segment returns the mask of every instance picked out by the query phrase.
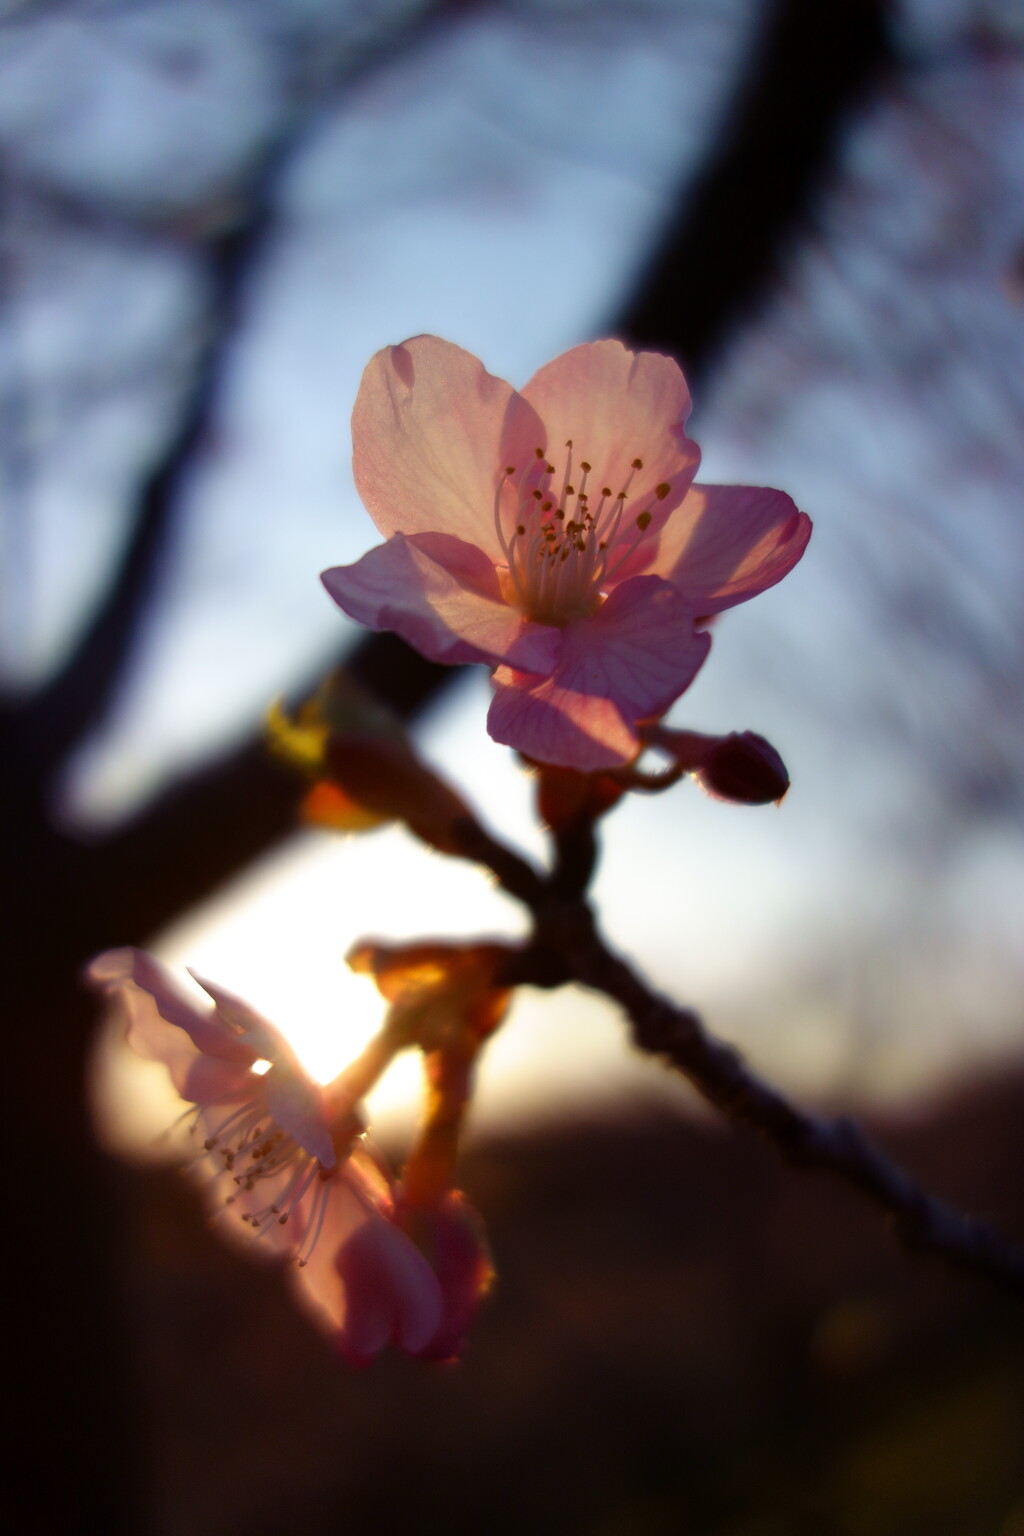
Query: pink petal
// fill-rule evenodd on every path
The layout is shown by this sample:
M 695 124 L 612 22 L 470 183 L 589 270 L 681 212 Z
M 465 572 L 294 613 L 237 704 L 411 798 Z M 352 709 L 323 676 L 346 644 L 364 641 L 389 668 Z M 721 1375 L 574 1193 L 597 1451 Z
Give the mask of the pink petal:
M 376 630 L 393 630 L 429 659 L 449 664 L 504 661 L 542 672 L 553 665 L 558 643 L 557 630 L 528 622 L 503 599 L 494 565 L 479 549 L 447 534 L 421 534 L 409 538 L 397 533 L 385 544 L 372 549 L 355 564 L 326 570 L 321 577 L 331 597 L 354 619 Z
M 423 1351 L 437 1332 L 442 1316 L 441 1286 L 429 1264 L 410 1239 L 387 1219 L 374 1217 L 358 1226 L 336 1254 L 335 1263 L 345 1292 L 345 1316 L 339 1339 L 340 1348 L 354 1361 L 364 1363 L 389 1343 L 414 1354 Z
M 128 1016 L 128 1042 L 140 1055 L 169 1063 L 181 1055 L 181 1042 L 175 1031 L 184 1030 L 197 1049 L 207 1055 L 248 1067 L 258 1055 L 212 1012 L 201 1011 L 189 998 L 170 971 L 143 951 L 128 947 L 103 953 L 90 963 L 85 978 L 91 986 L 120 1000 Z
M 300 1063 L 291 1046 L 279 1029 L 234 993 L 189 968 L 189 973 L 215 1003 L 215 1018 L 226 1025 L 231 1034 L 242 1039 L 246 1047 L 251 1048 L 257 1057 L 268 1060 L 300 1076 L 304 1076 Z
M 677 591 L 658 578 L 641 575 L 616 588 L 595 615 L 565 627 L 557 668 L 548 679 L 501 667 L 494 673 L 495 694 L 488 717 L 488 730 L 492 737 L 535 759 L 589 772 L 630 762 L 639 749 L 637 722 L 663 712 L 690 684 L 706 656 L 711 639 L 693 629 L 693 611 Z
M 267 1112 L 277 1127 L 290 1136 L 326 1169 L 332 1168 L 336 1159 L 321 1087 L 303 1074 L 276 1064 L 263 1077 L 263 1090 Z
M 421 1358 L 442 1361 L 452 1360 L 461 1354 L 465 1339 L 482 1297 L 490 1286 L 494 1273 L 480 1217 L 460 1193 L 452 1190 L 435 1211 L 409 1214 L 417 1241 L 421 1242 L 440 1284 L 443 1306 L 439 1327 L 427 1344 L 417 1352 Z
M 385 535 L 434 531 L 450 533 L 476 544 L 497 560 L 503 558 L 493 522 L 493 501 L 504 467 L 524 462 L 543 439 L 535 414 L 507 383 L 490 375 L 476 357 L 456 346 L 433 336 L 420 336 L 375 354 L 364 373 L 352 416 L 353 466 L 357 490 L 378 528 Z
M 684 424 L 690 412 L 690 395 L 683 374 L 673 359 L 649 352 L 633 353 L 616 340 L 605 340 L 576 347 L 541 368 L 521 392 L 545 423 L 545 451 L 560 473 L 567 439 L 573 442 L 574 481 L 577 485 L 580 460 L 593 464 L 588 483 L 592 509 L 604 485 L 615 495 L 626 486 L 634 459 L 640 458 L 643 468 L 633 474 L 627 504 L 632 515 L 651 507 L 653 533 L 671 510 L 681 502 L 699 463 L 699 448 L 685 435 Z M 655 496 L 655 487 L 666 483 L 670 489 L 660 501 Z
M 232 1063 L 199 1052 L 186 1040 L 182 1042 L 192 1053 L 187 1056 L 184 1050 L 174 1058 L 166 1050 L 159 1058 L 168 1069 L 176 1090 L 184 1100 L 202 1106 L 236 1104 L 252 1097 L 257 1080 L 248 1067 Z M 133 1048 L 138 1049 L 134 1041 L 130 1039 Z
M 700 616 L 712 614 L 744 601 L 779 582 L 801 558 L 811 533 L 811 522 L 785 493 L 771 488 L 695 485 L 661 532 L 657 555 L 649 569 L 673 583 Z
M 534 760 L 573 768 L 583 773 L 621 765 L 635 756 L 639 745 L 634 731 L 625 723 L 610 699 L 582 697 L 557 686 L 554 681 L 500 666 L 492 678 L 495 690 L 487 718 L 487 731 L 495 741 L 510 746 Z
M 327 1207 L 319 1240 L 304 1266 L 293 1266 L 290 1272 L 291 1284 L 298 1303 L 317 1326 L 335 1339 L 345 1320 L 347 1307 L 344 1285 L 334 1260 L 339 1250 L 357 1228 L 368 1221 L 388 1218 L 391 1207 L 388 1182 L 382 1178 L 365 1144 L 357 1143 L 349 1158 L 329 1182 Z M 279 1231 L 289 1243 L 302 1230 L 310 1215 L 313 1195 L 305 1195 L 300 1213 Z

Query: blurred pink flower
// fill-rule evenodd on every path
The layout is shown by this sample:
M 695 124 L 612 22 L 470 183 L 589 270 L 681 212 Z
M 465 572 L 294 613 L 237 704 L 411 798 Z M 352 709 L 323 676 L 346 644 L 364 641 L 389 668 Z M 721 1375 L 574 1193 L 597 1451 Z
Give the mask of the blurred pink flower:
M 404 1230 L 414 1237 L 418 1249 L 428 1257 L 441 1288 L 442 1310 L 439 1326 L 428 1344 L 418 1352 L 421 1357 L 443 1362 L 459 1357 L 480 1302 L 493 1282 L 494 1272 L 481 1218 L 460 1192 L 450 1190 L 437 1206 L 414 1206 L 399 1196 L 396 1218 Z
M 116 999 L 126 1016 L 128 1044 L 140 1055 L 166 1064 L 178 1093 L 191 1105 L 185 1116 L 201 1147 L 189 1166 L 204 1184 L 219 1230 L 248 1238 L 247 1252 L 281 1254 L 297 1261 L 291 1271 L 296 1300 L 348 1358 L 364 1362 L 389 1342 L 411 1353 L 437 1358 L 451 1355 L 450 1282 L 443 1267 L 438 1272 L 397 1222 L 392 1176 L 361 1135 L 362 1125 L 340 1075 L 337 1090 L 322 1087 L 307 1076 L 281 1033 L 246 1004 L 212 982 L 195 977 L 214 1002 L 212 1008 L 197 1007 L 167 969 L 141 950 L 126 948 L 101 953 L 86 970 L 88 984 Z
M 613 339 L 580 346 L 551 361 L 518 393 L 467 352 L 436 337 L 421 336 L 377 353 L 366 368 L 353 413 L 354 475 L 359 493 L 386 541 L 353 565 L 323 572 L 326 589 L 347 614 L 374 629 L 395 631 L 430 659 L 448 663 L 482 662 L 494 668 L 489 733 L 534 759 L 587 772 L 622 765 L 639 752 L 638 722 L 660 716 L 692 682 L 711 643 L 696 621 L 741 602 L 778 582 L 801 557 L 811 525 L 786 494 L 767 488 L 692 485 L 700 452 L 684 431 L 691 397 L 675 361 L 653 353 L 633 353 Z
M 338 1341 L 346 1356 L 362 1364 L 388 1342 L 397 1342 L 410 1354 L 443 1363 L 459 1357 L 479 1301 L 494 1278 L 480 1220 L 461 1194 L 451 1191 L 438 1207 L 413 1214 L 399 1205 L 393 1220 L 374 1220 L 356 1229 L 338 1251 L 335 1262 L 346 1300 L 346 1325 Z

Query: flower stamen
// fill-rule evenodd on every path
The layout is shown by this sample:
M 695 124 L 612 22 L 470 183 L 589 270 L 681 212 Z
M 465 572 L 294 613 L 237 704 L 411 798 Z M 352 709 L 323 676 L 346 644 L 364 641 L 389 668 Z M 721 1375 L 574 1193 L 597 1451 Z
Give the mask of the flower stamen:
M 610 485 L 603 485 L 596 507 L 591 508 L 588 484 L 594 466 L 587 460 L 574 458 L 574 441 L 567 438 L 560 488 L 556 496 L 551 483 L 557 469 L 541 446 L 534 449 L 534 462 L 518 475 L 519 496 L 515 522 L 507 539 L 501 524 L 500 510 L 503 486 L 517 474 L 514 466 L 507 466 L 499 478 L 495 496 L 495 523 L 512 593 L 510 599 L 533 621 L 560 626 L 593 612 L 603 602 L 605 581 L 630 557 L 651 524 L 652 502 L 635 520 L 636 531 L 624 549 L 619 546 L 619 534 L 632 483 L 643 466 L 642 458 L 634 458 L 620 490 L 614 494 Z M 655 499 L 662 499 L 669 487 L 658 486 Z M 616 551 L 615 563 L 609 567 L 609 551 Z M 575 467 L 579 472 L 579 484 L 574 483 Z
M 296 1254 L 296 1260 L 299 1267 L 305 1267 L 314 1252 L 323 1228 L 328 1203 L 329 1185 L 337 1170 L 319 1167 L 319 1184 L 314 1195 L 313 1208 L 307 1228 Z

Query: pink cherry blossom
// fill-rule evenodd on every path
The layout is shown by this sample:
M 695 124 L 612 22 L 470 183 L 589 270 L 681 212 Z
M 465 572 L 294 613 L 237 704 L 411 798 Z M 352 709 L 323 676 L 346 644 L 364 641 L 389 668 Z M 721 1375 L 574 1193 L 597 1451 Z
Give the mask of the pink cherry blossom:
M 128 1044 L 142 1056 L 164 1063 L 188 1108 L 184 1114 L 198 1147 L 189 1167 L 204 1186 L 215 1222 L 226 1235 L 247 1238 L 249 1254 L 278 1254 L 296 1261 L 290 1271 L 297 1302 L 348 1358 L 364 1362 L 387 1343 L 433 1359 L 452 1354 L 453 1304 L 465 1316 L 466 1262 L 459 1266 L 456 1304 L 448 1299 L 453 1288 L 447 1251 L 437 1271 L 398 1223 L 392 1176 L 365 1139 L 342 1073 L 335 1086 L 323 1088 L 307 1076 L 281 1033 L 245 1003 L 210 981 L 196 978 L 212 1000 L 212 1007 L 197 1005 L 164 966 L 139 949 L 123 948 L 98 955 L 85 974 L 90 985 L 116 1000 L 126 1016 Z
M 337 1293 L 343 1305 L 343 1319 L 336 1338 L 340 1349 L 355 1364 L 365 1363 L 389 1343 L 413 1354 L 426 1353 L 440 1329 L 443 1306 L 439 1280 L 426 1259 L 412 1241 L 389 1220 L 375 1219 L 356 1228 L 336 1251 L 334 1259 Z
M 545 365 L 520 392 L 486 372 L 476 357 L 437 337 L 421 336 L 377 353 L 366 368 L 353 413 L 354 476 L 360 495 L 386 541 L 351 566 L 329 569 L 322 578 L 330 595 L 350 616 L 376 630 L 394 630 L 430 659 L 448 663 L 483 662 L 494 670 L 488 732 L 535 760 L 588 772 L 623 765 L 639 752 L 638 722 L 660 716 L 693 680 L 711 644 L 697 621 L 741 602 L 777 583 L 801 557 L 811 525 L 786 494 L 768 488 L 693 485 L 700 452 L 684 431 L 691 396 L 674 360 L 652 353 L 632 353 L 614 339 L 579 346 Z
M 415 1238 L 418 1250 L 426 1254 L 440 1285 L 442 1307 L 439 1324 L 428 1343 L 417 1352 L 421 1357 L 444 1362 L 458 1357 L 481 1300 L 492 1284 L 494 1273 L 481 1219 L 460 1191 L 451 1190 L 435 1206 L 414 1205 L 400 1193 L 397 1202 L 396 1218 L 403 1230 Z

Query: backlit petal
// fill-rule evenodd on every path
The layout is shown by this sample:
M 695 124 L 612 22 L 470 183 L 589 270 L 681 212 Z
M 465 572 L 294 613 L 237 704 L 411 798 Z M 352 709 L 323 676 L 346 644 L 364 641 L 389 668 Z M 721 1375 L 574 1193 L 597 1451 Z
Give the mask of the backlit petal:
M 345 1317 L 338 1341 L 342 1349 L 354 1361 L 364 1363 L 390 1343 L 413 1354 L 425 1349 L 439 1329 L 443 1308 L 440 1282 L 429 1264 L 410 1239 L 388 1220 L 376 1216 L 358 1226 L 336 1254 L 335 1263 L 345 1291 Z
M 263 1079 L 263 1093 L 267 1111 L 276 1125 L 319 1161 L 323 1168 L 329 1169 L 334 1165 L 335 1155 L 321 1086 L 305 1076 L 282 1066 L 273 1066 Z
M 784 492 L 770 488 L 695 485 L 661 532 L 657 555 L 650 568 L 678 589 L 699 615 L 712 614 L 742 602 L 779 582 L 800 559 L 810 536 L 811 522 Z
M 502 661 L 540 671 L 553 665 L 558 643 L 557 630 L 529 622 L 502 597 L 493 563 L 474 546 L 449 535 L 428 534 L 407 537 L 397 533 L 385 544 L 374 548 L 353 565 L 333 568 L 323 573 L 322 580 L 331 596 L 349 615 L 372 629 L 394 631 L 429 659 L 449 664 Z
M 142 1056 L 168 1062 L 182 1053 L 178 1030 L 184 1031 L 200 1052 L 248 1067 L 257 1057 L 257 1052 L 247 1044 L 211 1010 L 203 1010 L 192 1001 L 169 970 L 140 949 L 127 947 L 106 952 L 93 959 L 86 972 L 87 982 L 121 1001 L 128 1018 L 128 1044 Z
M 690 684 L 711 646 L 709 636 L 694 631 L 692 609 L 672 587 L 655 577 L 641 576 L 618 587 L 595 615 L 566 627 L 557 665 L 550 677 L 531 676 L 504 666 L 494 673 L 495 696 L 487 719 L 491 736 L 535 759 L 589 772 L 630 762 L 639 749 L 636 723 L 661 712 Z
M 643 467 L 632 475 L 627 508 L 634 515 L 652 503 L 652 531 L 682 499 L 699 465 L 699 449 L 685 434 L 684 425 L 691 409 L 690 394 L 681 370 L 673 359 L 653 353 L 633 353 L 616 340 L 604 340 L 573 348 L 540 369 L 521 392 L 545 423 L 547 456 L 559 466 L 563 461 L 564 443 L 573 440 L 575 480 L 581 458 L 593 465 L 589 485 L 592 505 L 605 484 L 614 496 L 627 484 L 634 459 L 641 459 Z M 658 500 L 655 487 L 668 484 L 669 492 Z
M 189 968 L 189 973 L 193 978 L 213 1000 L 216 1006 L 216 1019 L 224 1023 L 232 1034 L 239 1036 L 256 1057 L 265 1059 L 301 1075 L 302 1070 L 297 1056 L 280 1030 L 250 1005 L 227 989 Z
M 495 561 L 503 559 L 493 522 L 493 498 L 503 467 L 525 461 L 544 435 L 533 412 L 508 384 L 488 373 L 478 359 L 453 344 L 431 336 L 420 336 L 375 354 L 364 373 L 352 416 L 353 464 L 356 487 L 373 520 L 384 535 L 433 531 L 450 533 L 479 546 Z
M 440 1285 L 443 1307 L 439 1326 L 425 1346 L 416 1351 L 423 1358 L 440 1361 L 452 1360 L 461 1354 L 467 1333 L 483 1296 L 495 1277 L 481 1218 L 460 1192 L 451 1191 L 436 1209 L 420 1213 L 410 1212 L 415 1237 L 424 1249 Z
M 167 1067 L 176 1090 L 183 1099 L 194 1104 L 206 1106 L 239 1103 L 252 1096 L 255 1078 L 248 1068 L 198 1051 L 183 1037 L 183 1044 L 191 1054 L 187 1055 L 185 1050 L 176 1056 L 165 1050 L 158 1058 Z M 129 1043 L 137 1050 L 136 1037 L 129 1036 Z
M 335 1262 L 338 1251 L 360 1225 L 370 1220 L 383 1219 L 390 1211 L 390 1197 L 372 1168 L 372 1159 L 363 1145 L 357 1142 L 349 1158 L 329 1182 L 327 1205 L 320 1237 L 306 1264 L 290 1266 L 289 1277 L 296 1299 L 317 1326 L 334 1338 L 343 1324 L 346 1314 L 345 1288 Z

